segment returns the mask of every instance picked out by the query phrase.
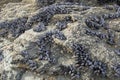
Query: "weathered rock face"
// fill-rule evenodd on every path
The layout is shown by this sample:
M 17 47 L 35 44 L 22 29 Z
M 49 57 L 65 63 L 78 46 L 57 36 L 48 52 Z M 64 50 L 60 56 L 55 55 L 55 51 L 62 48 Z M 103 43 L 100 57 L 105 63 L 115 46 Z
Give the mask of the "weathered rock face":
M 8 4 L 10 2 L 19 2 L 23 0 L 1 0 L 0 3 L 0 9 L 4 6 L 2 5 Z
M 41 0 L 29 0 L 31 1 L 24 0 L 20 3 L 10 3 L 5 6 L 0 13 L 0 64 L 0 80 L 104 80 L 119 80 L 120 78 L 120 40 L 119 42 L 120 36 L 119 34 L 120 30 L 120 6 L 116 5 L 96 6 L 86 6 L 79 3 L 74 3 L 80 0 L 75 0 L 71 3 L 65 2 L 72 0 L 68 0 L 61 2 L 58 0 L 43 0 L 47 2 L 41 6 L 35 5 L 38 3 L 37 1 L 43 1 Z M 94 0 L 90 3 L 96 3 Z

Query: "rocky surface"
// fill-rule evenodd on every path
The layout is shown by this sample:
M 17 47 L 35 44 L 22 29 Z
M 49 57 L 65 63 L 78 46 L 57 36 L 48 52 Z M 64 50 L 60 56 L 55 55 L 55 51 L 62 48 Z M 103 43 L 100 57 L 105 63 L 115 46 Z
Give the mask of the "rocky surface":
M 6 5 L 2 6 L 0 14 L 0 72 L 0 80 L 119 80 L 120 78 L 120 27 L 120 7 L 115 2 L 111 2 L 108 4 L 102 5 L 96 2 L 101 1 L 101 0 L 71 0 L 24 0 L 18 3 L 10 3 L 6 1 Z

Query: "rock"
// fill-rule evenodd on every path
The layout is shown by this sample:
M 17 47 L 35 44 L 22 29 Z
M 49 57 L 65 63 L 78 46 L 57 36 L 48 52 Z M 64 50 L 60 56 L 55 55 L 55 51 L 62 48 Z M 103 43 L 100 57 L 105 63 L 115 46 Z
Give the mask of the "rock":
M 65 80 L 103 80 L 101 79 L 110 80 L 119 80 L 119 73 L 120 75 L 119 66 L 120 61 L 119 52 L 119 43 L 120 37 L 119 30 L 118 26 L 120 22 L 119 7 L 112 4 L 109 6 L 113 8 L 111 9 L 106 8 L 103 6 L 99 6 L 96 2 L 96 0 L 92 0 L 87 3 L 87 0 L 82 1 L 87 4 L 87 5 L 81 4 L 80 0 L 62 0 L 62 2 L 59 0 L 42 0 L 28 0 L 24 0 L 19 3 L 9 3 L 4 7 L 0 13 L 0 34 L 3 36 L 0 36 L 0 50 L 3 52 L 0 52 L 0 80 L 6 79 L 7 80 Z M 89 3 L 95 3 L 92 5 Z

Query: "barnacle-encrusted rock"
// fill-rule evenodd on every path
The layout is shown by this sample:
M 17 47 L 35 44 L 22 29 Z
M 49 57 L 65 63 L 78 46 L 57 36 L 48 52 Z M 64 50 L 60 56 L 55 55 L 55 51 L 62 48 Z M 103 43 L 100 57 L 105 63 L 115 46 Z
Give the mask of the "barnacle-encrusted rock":
M 20 3 L 11 3 L 7 5 L 2 10 L 0 14 L 0 64 L 0 80 L 58 80 L 104 80 L 120 80 L 120 64 L 119 66 L 120 60 L 120 36 L 119 34 L 120 30 L 119 26 L 120 22 L 120 7 L 117 5 L 109 5 L 97 7 L 81 5 L 79 0 L 61 0 L 64 2 L 60 2 L 59 0 L 22 0 L 24 1 Z M 37 1 L 39 5 L 35 6 Z M 6 9 L 10 10 L 10 13 L 8 10 L 8 13 Z M 41 3 L 45 3 L 42 6 Z M 6 15 L 2 14 L 6 13 Z M 97 0 L 100 1 L 102 0 Z

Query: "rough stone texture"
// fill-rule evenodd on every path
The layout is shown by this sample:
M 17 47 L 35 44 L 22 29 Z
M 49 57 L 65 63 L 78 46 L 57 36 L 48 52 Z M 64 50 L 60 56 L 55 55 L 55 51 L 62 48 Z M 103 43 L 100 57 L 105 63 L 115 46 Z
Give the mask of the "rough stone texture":
M 11 2 L 19 2 L 23 0 L 1 0 L 0 3 L 0 10 L 3 6 L 4 5 Z
M 42 1 L 46 1 L 44 5 L 37 3 L 42 0 L 23 0 L 22 2 L 18 3 L 8 3 L 5 7 L 1 9 L 0 16 L 0 61 L 0 80 L 120 80 L 120 66 L 119 68 L 120 61 L 120 46 L 119 42 L 120 36 L 119 32 L 120 16 L 119 6 L 111 4 L 104 6 L 98 6 L 95 0 L 88 1 L 91 3 L 85 3 L 89 0 L 76 0 L 72 3 L 66 3 L 66 1 L 72 1 L 70 0 L 64 0 L 60 4 L 60 0 L 56 0 L 50 4 L 46 3 L 48 1 L 53 1 L 51 0 L 44 0 Z M 113 16 L 103 20 L 99 24 L 99 18 L 94 16 L 101 16 L 104 14 L 109 14 L 109 12 L 112 16 L 112 13 L 118 13 L 118 18 Z M 40 32 L 35 32 L 33 29 L 41 23 L 45 25 L 46 29 Z M 57 28 L 56 24 L 58 21 L 67 23 L 65 27 L 60 30 Z M 86 19 L 93 21 L 90 27 L 90 23 L 86 24 Z M 83 2 L 82 6 L 80 1 L 84 1 Z M 92 2 L 95 5 L 91 5 Z M 88 4 L 90 6 L 84 6 Z M 105 24 L 102 27 L 101 24 Z M 88 32 L 85 31 L 88 30 Z M 98 35 L 103 35 L 101 36 Z

